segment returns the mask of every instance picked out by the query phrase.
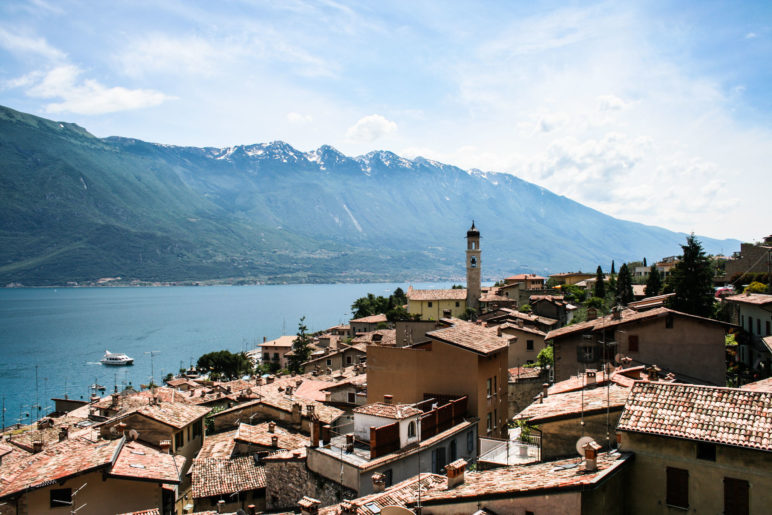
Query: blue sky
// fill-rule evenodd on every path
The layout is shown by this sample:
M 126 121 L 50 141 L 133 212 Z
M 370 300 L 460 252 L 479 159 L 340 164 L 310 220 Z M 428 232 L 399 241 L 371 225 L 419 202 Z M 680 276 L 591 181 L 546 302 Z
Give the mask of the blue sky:
M 257 2 L 251 1 L 187 2 L 10 0 L 0 3 L 0 104 L 49 118 L 77 123 L 98 136 L 121 135 L 167 144 L 219 147 L 282 140 L 306 152 L 327 143 L 352 156 L 383 148 L 411 158 L 419 155 L 463 167 L 511 173 L 614 216 L 686 232 L 754 241 L 772 232 L 772 2 L 612 2 L 608 3 L 502 2 Z

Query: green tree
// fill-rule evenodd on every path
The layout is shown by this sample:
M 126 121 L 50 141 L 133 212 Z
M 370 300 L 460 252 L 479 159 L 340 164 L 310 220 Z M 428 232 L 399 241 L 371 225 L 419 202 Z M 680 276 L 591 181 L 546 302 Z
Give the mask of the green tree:
M 612 276 L 616 274 L 615 269 L 615 264 L 613 259 L 611 265 L 610 273 Z
M 523 313 L 531 313 L 532 311 L 532 306 L 531 308 L 530 304 L 523 304 L 523 305 L 519 307 L 519 311 Z
M 659 294 L 662 288 L 662 283 L 660 274 L 655 265 L 651 265 L 650 272 L 646 282 L 645 293 L 646 296 L 654 296 Z
M 647 265 L 647 260 L 645 256 L 643 259 L 643 265 L 644 267 L 649 265 Z
M 405 292 L 398 286 L 393 293 L 391 297 L 393 297 L 393 302 L 394 306 L 404 306 L 408 301 Z
M 211 378 L 217 378 L 225 380 L 232 380 L 252 373 L 253 367 L 251 360 L 243 353 L 233 353 L 227 350 L 221 350 L 202 355 L 197 361 L 197 367 L 199 370 L 209 374 Z
M 604 275 L 601 266 L 599 265 L 596 272 L 596 281 L 594 287 L 594 297 L 603 298 L 605 297 L 605 290 Z
M 616 286 L 616 301 L 622 305 L 626 305 L 634 300 L 634 297 L 632 285 L 632 276 L 627 265 L 628 264 L 623 264 L 620 268 Z
M 711 264 L 700 243 L 692 233 L 687 239 L 686 245 L 682 245 L 683 254 L 673 268 L 669 282 L 675 295 L 668 300 L 668 306 L 673 309 L 698 316 L 708 317 L 713 314 L 714 293 L 713 293 Z
M 767 293 L 767 285 L 757 281 L 753 281 L 745 288 L 743 293 Z
M 288 360 L 288 369 L 293 372 L 298 373 L 302 372 L 302 364 L 309 360 L 311 352 L 310 345 L 312 341 L 311 337 L 307 333 L 308 329 L 304 322 L 305 322 L 305 315 L 300 320 L 298 326 L 298 331 L 292 345 L 292 354 Z

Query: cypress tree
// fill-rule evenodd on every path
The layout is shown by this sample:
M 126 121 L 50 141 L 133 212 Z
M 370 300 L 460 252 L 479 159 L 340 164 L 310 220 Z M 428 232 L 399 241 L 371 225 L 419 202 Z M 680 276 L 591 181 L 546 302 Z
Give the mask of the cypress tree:
M 613 259 L 611 265 L 610 273 L 612 276 L 615 275 L 615 264 Z
M 712 315 L 713 311 L 714 296 L 712 284 L 712 270 L 710 261 L 704 251 L 700 242 L 691 234 L 687 239 L 687 244 L 682 246 L 683 254 L 673 269 L 670 279 L 675 295 L 669 299 L 668 306 L 676 310 L 699 316 L 708 317 Z
M 620 269 L 616 285 L 616 299 L 618 303 L 625 305 L 634 300 L 634 296 L 632 286 L 632 276 L 626 264 L 623 264 Z
M 659 294 L 662 287 L 662 283 L 660 275 L 655 265 L 651 265 L 650 272 L 646 283 L 645 292 L 646 296 L 654 296 Z
M 596 272 L 596 281 L 594 287 L 594 296 L 603 299 L 605 296 L 605 292 L 604 275 L 601 266 L 599 265 Z
M 647 261 L 645 256 L 643 259 L 643 265 L 644 267 L 647 266 Z

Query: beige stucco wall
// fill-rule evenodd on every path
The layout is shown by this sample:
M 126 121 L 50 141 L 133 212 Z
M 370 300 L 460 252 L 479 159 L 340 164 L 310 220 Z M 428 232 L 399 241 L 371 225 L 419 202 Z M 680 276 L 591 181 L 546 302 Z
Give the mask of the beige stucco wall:
M 162 502 L 162 490 L 160 484 L 151 482 L 137 481 L 109 478 L 103 482 L 102 472 L 98 471 L 67 479 L 64 483 L 32 491 L 25 495 L 22 501 L 22 508 L 18 515 L 58 514 L 62 515 L 79 508 L 78 515 L 98 515 L 138 511 L 151 508 L 161 508 Z M 68 506 L 57 508 L 50 508 L 50 489 L 71 488 L 73 492 L 83 487 L 74 497 L 73 506 Z
M 581 494 L 577 492 L 566 493 L 492 500 L 475 500 L 444 505 L 423 505 L 422 515 L 468 515 L 484 508 L 490 509 L 493 513 L 515 515 L 525 515 L 527 510 L 535 514 L 566 515 L 575 515 L 581 513 Z
M 408 300 L 408 312 L 411 314 L 419 314 L 422 320 L 432 320 L 436 321 L 446 316 L 442 313 L 446 310 L 450 310 L 452 317 L 460 317 L 465 311 L 466 307 L 465 300 L 444 300 L 424 301 Z
M 579 414 L 572 418 L 541 423 L 536 422 L 542 433 L 542 459 L 547 460 L 556 458 L 577 456 L 576 445 L 577 440 L 583 436 L 590 436 L 606 450 L 610 449 L 607 434 L 613 446 L 615 442 L 615 428 L 621 413 L 621 408 L 612 408 L 607 419 L 606 413 L 586 415 L 582 418 Z
M 631 514 L 687 513 L 723 513 L 724 493 L 723 481 L 725 477 L 745 480 L 749 482 L 750 513 L 768 513 L 772 503 L 772 453 L 717 445 L 715 462 L 696 459 L 696 442 L 685 440 L 622 432 L 622 450 L 635 452 L 635 461 L 625 488 L 628 506 Z M 667 466 L 689 470 L 688 488 L 689 510 L 671 508 L 666 505 L 666 472 Z
M 515 328 L 509 327 L 501 331 L 505 334 L 516 337 L 515 341 L 510 343 L 508 351 L 508 368 L 524 366 L 530 359 L 534 364 L 539 353 L 545 346 L 545 341 L 543 336 Z M 527 350 L 527 340 L 533 340 L 533 350 Z
M 684 317 L 674 316 L 672 329 L 666 328 L 666 321 L 664 317 L 653 320 L 626 324 L 612 334 L 610 329 L 606 337 L 617 342 L 617 353 L 621 353 L 640 363 L 655 364 L 664 369 L 671 370 L 688 377 L 693 383 L 725 386 L 726 376 L 724 329 L 721 325 L 699 321 Z M 599 369 L 601 362 L 583 364 L 578 362 L 576 347 L 583 342 L 582 333 L 577 333 L 561 338 L 555 338 L 555 382 L 562 381 L 587 369 Z M 628 345 L 629 335 L 639 335 L 639 352 L 631 352 Z
M 480 418 L 479 433 L 486 436 L 486 415 L 495 409 L 498 416 L 496 437 L 501 435 L 508 408 L 507 357 L 506 350 L 491 357 L 479 356 L 472 352 L 439 342 L 433 342 L 420 349 L 394 348 L 369 346 L 367 350 L 368 376 L 368 402 L 380 402 L 386 394 L 392 395 L 395 402 L 412 403 L 423 400 L 424 394 L 441 394 L 468 395 L 468 411 Z M 497 377 L 498 392 L 489 399 L 487 395 L 486 380 L 493 375 Z

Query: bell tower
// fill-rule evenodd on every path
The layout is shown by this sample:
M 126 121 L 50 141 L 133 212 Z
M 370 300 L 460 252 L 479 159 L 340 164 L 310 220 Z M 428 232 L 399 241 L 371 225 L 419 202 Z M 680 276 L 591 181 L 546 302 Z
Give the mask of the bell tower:
M 481 264 L 480 233 L 476 228 L 473 221 L 471 228 L 467 232 L 466 268 L 467 290 L 467 296 L 466 303 L 467 307 L 475 310 L 479 310 L 479 299 L 481 295 Z

